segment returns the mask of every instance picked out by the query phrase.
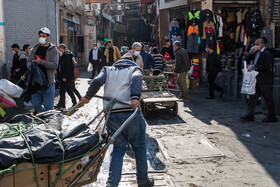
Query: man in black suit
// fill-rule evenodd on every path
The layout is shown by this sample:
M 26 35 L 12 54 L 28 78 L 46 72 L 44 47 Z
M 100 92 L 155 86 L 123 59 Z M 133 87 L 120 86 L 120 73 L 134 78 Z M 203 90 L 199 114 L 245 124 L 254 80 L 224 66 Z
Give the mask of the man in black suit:
M 223 95 L 224 91 L 224 89 L 218 86 L 215 82 L 217 75 L 220 77 L 222 72 L 222 67 L 219 56 L 215 50 L 215 46 L 213 43 L 209 43 L 206 47 L 206 51 L 208 54 L 206 64 L 206 71 L 208 76 L 209 90 L 209 97 L 206 97 L 206 99 L 213 99 L 215 98 L 214 94 L 214 90 L 217 90 L 220 94 L 220 99 Z
M 103 53 L 101 49 L 97 47 L 97 44 L 94 44 L 94 46 L 92 50 L 90 51 L 89 56 L 89 62 L 92 63 L 93 69 L 92 74 L 92 78 L 91 76 L 92 80 L 95 76 L 96 71 L 97 71 L 97 75 L 99 74 L 102 68 L 102 63 Z
M 258 102 L 258 100 L 261 95 L 263 96 L 265 100 L 267 105 L 268 111 L 267 117 L 262 120 L 262 122 L 277 122 L 277 117 L 276 119 L 273 100 L 272 94 L 273 74 L 273 58 L 271 54 L 265 47 L 265 40 L 262 38 L 255 40 L 255 45 L 251 50 L 247 58 L 247 62 L 250 62 L 252 59 L 254 63 L 248 67 L 248 71 L 256 70 L 259 73 L 256 78 L 257 79 L 256 88 L 256 92 L 254 95 L 250 95 L 249 101 L 248 103 L 247 114 L 244 116 L 240 118 L 244 120 L 245 121 L 253 121 L 254 119 L 254 111 L 256 106 Z

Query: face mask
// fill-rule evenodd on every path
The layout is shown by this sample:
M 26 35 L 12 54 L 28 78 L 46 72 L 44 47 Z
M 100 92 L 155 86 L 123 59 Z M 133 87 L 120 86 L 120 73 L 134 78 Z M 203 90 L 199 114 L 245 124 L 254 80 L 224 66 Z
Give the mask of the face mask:
M 206 53 L 208 53 L 209 52 L 207 48 L 205 48 Z
M 139 56 L 140 55 L 140 51 L 136 51 L 132 54 L 134 54 L 134 56 Z
M 47 43 L 47 38 L 44 38 L 40 37 L 39 39 L 39 43 L 43 45 Z
M 16 52 L 13 50 L 12 52 L 15 54 Z
M 28 52 L 28 54 L 29 56 L 31 52 L 31 48 Z
M 95 51 L 97 48 L 98 47 L 94 47 Z

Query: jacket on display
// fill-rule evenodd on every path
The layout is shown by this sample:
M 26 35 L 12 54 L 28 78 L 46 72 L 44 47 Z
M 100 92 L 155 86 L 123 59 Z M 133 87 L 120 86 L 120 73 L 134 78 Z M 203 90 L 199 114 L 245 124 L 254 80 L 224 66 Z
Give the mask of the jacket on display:
M 211 10 L 207 9 L 206 9 L 202 11 L 201 10 L 200 19 L 202 22 L 203 23 L 208 20 L 214 23 L 216 23 L 216 19 L 215 16 Z
M 263 19 L 261 13 L 259 9 L 255 9 L 251 11 L 248 16 L 248 21 L 246 22 L 245 29 L 247 34 L 252 37 L 253 36 L 258 37 L 260 36 L 260 32 L 264 25 Z

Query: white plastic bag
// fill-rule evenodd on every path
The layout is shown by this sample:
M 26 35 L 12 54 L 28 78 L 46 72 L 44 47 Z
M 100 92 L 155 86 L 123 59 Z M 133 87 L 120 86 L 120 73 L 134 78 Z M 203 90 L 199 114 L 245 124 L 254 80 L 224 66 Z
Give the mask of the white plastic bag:
M 9 108 L 16 107 L 16 103 L 13 99 L 12 97 L 11 97 L 6 93 L 0 90 L 0 107 L 5 108 Z
M 193 72 L 193 65 L 191 65 L 190 70 L 188 72 L 189 77 L 192 76 Z
M 256 77 L 258 74 L 258 72 L 254 70 L 253 70 L 249 72 L 248 71 L 245 65 L 245 68 L 243 70 L 243 79 L 241 91 L 242 94 L 253 95 L 256 93 Z
M 87 71 L 89 72 L 93 71 L 93 67 L 91 63 L 89 63 L 88 66 Z
M 0 90 L 1 90 L 6 93 L 10 96 L 14 98 L 19 98 L 21 95 L 23 91 L 23 89 L 15 84 L 11 82 L 10 81 L 5 79 L 1 79 L 0 82 Z

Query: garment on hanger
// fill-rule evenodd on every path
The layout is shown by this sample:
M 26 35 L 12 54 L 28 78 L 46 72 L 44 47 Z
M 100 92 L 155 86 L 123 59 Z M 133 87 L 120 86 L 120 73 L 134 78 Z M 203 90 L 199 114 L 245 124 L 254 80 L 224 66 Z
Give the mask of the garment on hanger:
M 241 24 L 244 18 L 243 14 L 241 10 L 240 9 L 237 13 L 236 11 L 237 23 L 237 24 Z
M 263 19 L 261 13 L 259 9 L 255 9 L 251 11 L 248 16 L 248 20 L 245 25 L 245 29 L 248 36 L 255 37 L 260 37 L 260 32 L 264 25 Z
M 180 28 L 176 27 L 172 27 L 171 31 L 170 32 L 170 39 L 172 35 L 178 36 L 182 36 Z
M 172 20 L 169 25 L 169 31 L 171 31 L 173 27 L 178 28 L 179 28 L 179 22 L 175 20 Z
M 197 33 L 193 33 L 187 37 L 187 42 L 186 49 L 188 53 L 198 53 L 199 51 L 199 35 L 195 34 Z
M 210 32 L 213 34 L 215 31 L 215 26 L 213 22 L 209 21 L 205 21 L 203 24 L 203 34 L 202 39 L 206 39 L 206 33 L 209 32 Z M 210 31 L 214 31 L 212 32 Z
M 197 25 L 193 26 L 189 26 L 187 33 L 187 36 L 191 35 L 193 33 L 197 33 L 195 34 L 199 35 L 199 26 Z
M 273 43 L 273 32 L 271 28 L 267 27 L 267 28 L 262 29 L 261 33 L 261 37 L 265 37 L 267 40 L 267 42 L 266 47 L 269 48 L 273 48 L 274 44 Z
M 223 21 L 221 16 L 220 15 L 216 15 L 217 19 L 217 21 L 218 27 L 217 25 L 218 33 L 218 37 L 223 37 Z
M 215 25 L 216 23 L 216 19 L 214 13 L 210 10 L 208 9 L 204 9 L 206 10 L 201 11 L 200 15 L 200 19 L 202 22 L 203 23 L 208 20 L 212 21 Z
M 236 20 L 236 16 L 234 12 L 235 11 L 230 11 L 226 13 L 228 14 L 227 15 L 226 19 L 227 23 L 235 22 Z

